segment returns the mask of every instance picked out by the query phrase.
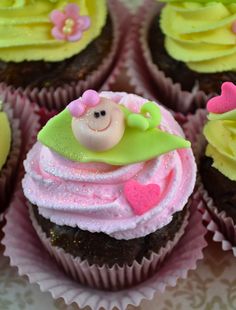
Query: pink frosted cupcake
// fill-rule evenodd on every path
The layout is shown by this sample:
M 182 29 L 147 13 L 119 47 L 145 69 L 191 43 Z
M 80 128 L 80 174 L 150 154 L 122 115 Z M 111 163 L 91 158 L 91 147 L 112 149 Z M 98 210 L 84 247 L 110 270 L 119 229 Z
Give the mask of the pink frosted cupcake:
M 65 110 L 50 120 L 38 135 L 38 141 L 29 153 L 24 164 L 26 173 L 23 183 L 24 193 L 30 203 L 30 216 L 34 227 L 39 237 L 49 252 L 66 271 L 70 275 L 81 283 L 89 286 L 107 290 L 117 290 L 134 285 L 143 281 L 156 271 L 178 242 L 184 233 L 188 220 L 188 201 L 195 185 L 196 168 L 189 142 L 184 139 L 182 130 L 168 111 L 154 103 L 138 96 L 124 93 L 103 92 L 99 94 L 89 89 L 82 97 L 70 103 Z
M 236 86 L 232 83 L 228 82 L 223 84 L 221 95 L 214 98 L 208 101 L 207 108 L 209 113 L 207 117 L 206 111 L 201 110 L 194 116 L 190 117 L 190 121 L 187 125 L 187 134 L 191 137 L 199 165 L 199 169 L 201 180 L 201 190 L 206 203 L 208 212 L 204 216 L 208 223 L 209 230 L 214 231 L 214 240 L 222 242 L 224 249 L 233 249 L 236 256 L 236 211 L 235 207 L 236 199 L 236 171 L 235 158 L 236 136 L 235 130 L 236 124 L 236 106 L 235 102 L 236 94 Z
M 50 110 L 62 110 L 69 101 L 74 99 L 81 95 L 83 91 L 89 87 L 99 89 L 103 84 L 111 72 L 119 52 L 121 40 L 121 29 L 125 24 L 127 13 L 122 5 L 117 1 L 95 0 L 53 1 L 38 0 L 37 3 L 26 1 L 18 5 L 11 3 L 0 3 L 0 32 L 4 33 L 7 26 L 7 36 L 2 36 L 0 42 L 0 81 L 14 89 L 20 90 L 33 101 Z

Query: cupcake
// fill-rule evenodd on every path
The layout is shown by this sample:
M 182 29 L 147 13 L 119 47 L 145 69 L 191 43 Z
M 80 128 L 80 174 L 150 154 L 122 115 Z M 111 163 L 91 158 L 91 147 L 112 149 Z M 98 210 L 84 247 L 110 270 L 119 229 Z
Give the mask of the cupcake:
M 0 48 L 0 81 L 15 89 L 19 89 L 32 100 L 49 109 L 61 110 L 68 101 L 76 98 L 88 87 L 100 87 L 108 76 L 117 53 L 120 27 L 116 13 L 120 11 L 119 3 L 110 0 L 108 4 L 105 0 L 83 1 L 40 0 L 36 2 L 30 1 L 5 2 L 0 4 L 1 37 Z
M 203 183 L 209 194 L 213 199 L 219 211 L 225 211 L 227 215 L 231 217 L 236 224 L 236 212 L 235 208 L 236 198 L 236 168 L 234 160 L 234 152 L 236 145 L 236 134 L 234 128 L 236 125 L 236 107 L 235 103 L 236 87 L 233 83 L 225 83 L 222 87 L 222 91 L 221 95 L 210 100 L 207 105 L 207 109 L 209 113 L 207 122 L 204 128 L 203 133 L 207 141 L 207 145 L 205 153 L 201 161 L 200 167 L 200 171 Z
M 78 99 L 73 101 L 59 114 L 50 120 L 38 135 L 38 141 L 30 151 L 24 164 L 26 173 L 22 183 L 24 194 L 28 200 L 31 220 L 38 235 L 44 245 L 65 271 L 82 284 L 106 290 L 119 290 L 139 283 L 151 276 L 170 253 L 183 235 L 188 221 L 189 198 L 194 188 L 196 171 L 194 159 L 189 142 L 184 139 L 182 130 L 168 111 L 155 103 L 132 94 L 105 92 L 99 93 L 89 89 Z
M 236 122 L 236 106 L 235 101 L 236 91 L 236 87 L 232 82 L 227 82 L 222 85 L 222 90 L 221 95 L 210 99 L 207 104 L 208 115 L 203 111 L 199 111 L 190 121 L 186 132 L 191 134 L 193 138 L 193 145 L 198 160 L 201 185 L 200 188 L 209 214 L 203 215 L 209 224 L 208 228 L 215 233 L 214 237 L 216 241 L 227 242 L 227 249 L 236 248 L 236 213 L 235 209 L 236 195 L 236 176 L 235 153 L 236 134 L 235 130 Z
M 156 86 L 155 96 L 160 99 L 160 101 L 174 109 L 183 112 L 192 111 L 200 106 L 205 107 L 204 103 L 204 99 L 216 93 L 220 93 L 221 84 L 226 81 L 236 82 L 235 64 L 236 50 L 235 52 L 236 24 L 236 12 L 235 3 L 228 1 L 181 1 L 163 0 L 163 1 L 150 2 L 152 9 L 148 10 L 143 7 L 140 11 L 140 16 L 142 10 L 144 16 L 140 23 L 138 34 L 142 50 L 148 70 L 151 74 Z M 186 96 L 186 103 L 181 103 Z M 160 3 L 166 2 L 164 8 Z

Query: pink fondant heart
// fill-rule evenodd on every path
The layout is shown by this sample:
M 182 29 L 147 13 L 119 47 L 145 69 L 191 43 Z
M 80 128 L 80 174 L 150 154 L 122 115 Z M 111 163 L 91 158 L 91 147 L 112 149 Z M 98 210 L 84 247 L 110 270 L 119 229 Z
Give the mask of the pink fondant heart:
M 209 100 L 207 104 L 207 108 L 208 112 L 212 113 L 219 114 L 231 111 L 235 109 L 236 109 L 236 85 L 230 82 L 225 82 L 222 86 L 222 88 L 221 95 L 213 98 Z
M 124 194 L 126 199 L 129 203 L 135 214 L 140 215 L 141 215 L 148 211 L 154 207 L 155 207 L 159 199 L 160 193 L 160 188 L 157 184 L 153 184 L 143 185 L 132 179 L 125 184 L 124 189 Z

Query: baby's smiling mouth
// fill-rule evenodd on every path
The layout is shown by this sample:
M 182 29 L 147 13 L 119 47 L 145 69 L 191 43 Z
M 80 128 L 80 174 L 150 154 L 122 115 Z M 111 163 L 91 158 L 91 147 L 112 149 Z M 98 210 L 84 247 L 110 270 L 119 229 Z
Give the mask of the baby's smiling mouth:
M 110 127 L 111 123 L 111 120 L 110 120 L 107 126 L 101 129 L 97 129 L 91 128 L 89 124 L 88 125 L 88 126 L 92 131 L 97 132 L 102 132 L 106 130 Z

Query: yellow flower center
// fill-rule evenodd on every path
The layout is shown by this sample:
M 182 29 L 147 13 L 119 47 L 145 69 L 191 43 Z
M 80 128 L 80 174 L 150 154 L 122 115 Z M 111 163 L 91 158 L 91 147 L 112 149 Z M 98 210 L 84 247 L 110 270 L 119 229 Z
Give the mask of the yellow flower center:
M 62 30 L 64 34 L 66 34 L 67 35 L 72 33 L 73 32 L 73 28 L 75 24 L 75 21 L 73 19 L 69 18 L 65 20 L 65 24 Z

